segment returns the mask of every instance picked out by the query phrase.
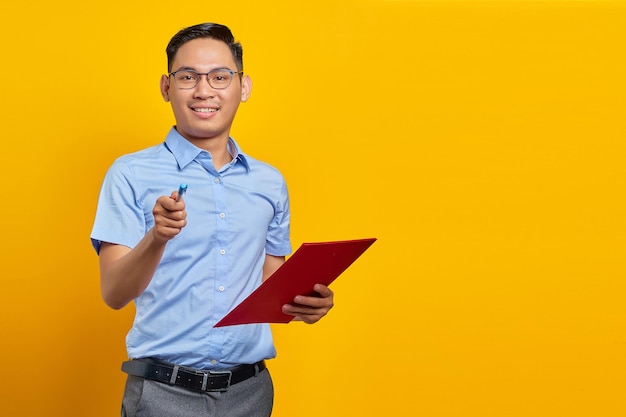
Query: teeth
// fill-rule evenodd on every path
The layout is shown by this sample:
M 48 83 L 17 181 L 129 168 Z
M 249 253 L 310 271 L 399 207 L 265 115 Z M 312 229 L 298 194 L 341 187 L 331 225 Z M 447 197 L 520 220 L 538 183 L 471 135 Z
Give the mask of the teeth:
M 208 113 L 215 112 L 218 110 L 214 108 L 198 108 L 194 109 L 195 112 Z

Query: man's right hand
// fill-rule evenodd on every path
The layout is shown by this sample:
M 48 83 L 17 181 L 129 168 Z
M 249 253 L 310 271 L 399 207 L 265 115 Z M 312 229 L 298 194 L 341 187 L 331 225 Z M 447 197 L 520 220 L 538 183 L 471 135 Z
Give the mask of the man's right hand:
M 186 218 L 187 214 L 185 210 L 185 203 L 182 198 L 177 201 L 178 192 L 174 191 L 170 197 L 164 196 L 158 198 L 153 209 L 153 213 L 155 224 L 152 230 L 155 239 L 159 241 L 168 241 L 172 239 L 180 233 L 187 223 Z

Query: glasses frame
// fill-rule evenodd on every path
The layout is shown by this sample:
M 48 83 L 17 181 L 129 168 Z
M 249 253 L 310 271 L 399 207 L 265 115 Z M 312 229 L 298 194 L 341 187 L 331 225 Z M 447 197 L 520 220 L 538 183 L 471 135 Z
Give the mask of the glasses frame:
M 240 78 L 243 74 L 243 71 L 236 71 L 226 68 L 217 68 L 205 73 L 201 73 L 196 71 L 192 69 L 180 69 L 176 71 L 169 73 L 168 77 L 174 76 L 174 82 L 177 88 L 185 90 L 190 90 L 196 88 L 200 80 L 201 76 L 205 76 L 207 82 L 211 88 L 218 90 L 223 90 L 229 87 L 231 84 L 235 74 L 239 74 Z M 199 76 L 195 84 L 191 87 L 181 87 L 179 86 L 175 76 L 178 72 L 191 72 L 196 74 Z M 223 87 L 217 87 L 213 86 L 208 75 L 219 71 L 228 72 L 231 76 L 229 83 Z

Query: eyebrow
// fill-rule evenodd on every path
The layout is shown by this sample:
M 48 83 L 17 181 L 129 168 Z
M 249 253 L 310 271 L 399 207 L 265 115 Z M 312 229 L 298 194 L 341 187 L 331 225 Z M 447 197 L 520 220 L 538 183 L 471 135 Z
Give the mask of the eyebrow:
M 171 72 L 186 71 L 193 71 L 197 73 L 199 73 L 199 71 L 193 67 L 183 66 L 184 67 L 180 67 L 174 71 Z M 216 67 L 209 71 L 210 72 L 212 72 L 218 70 L 222 70 L 235 71 L 236 73 L 236 70 L 233 70 L 227 67 Z

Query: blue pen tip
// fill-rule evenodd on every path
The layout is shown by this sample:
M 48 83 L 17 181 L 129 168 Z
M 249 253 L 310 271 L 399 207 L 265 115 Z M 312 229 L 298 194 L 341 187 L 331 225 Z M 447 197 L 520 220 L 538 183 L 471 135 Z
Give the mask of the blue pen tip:
M 182 191 L 186 191 L 187 187 L 187 184 L 180 184 L 179 190 L 180 189 Z

